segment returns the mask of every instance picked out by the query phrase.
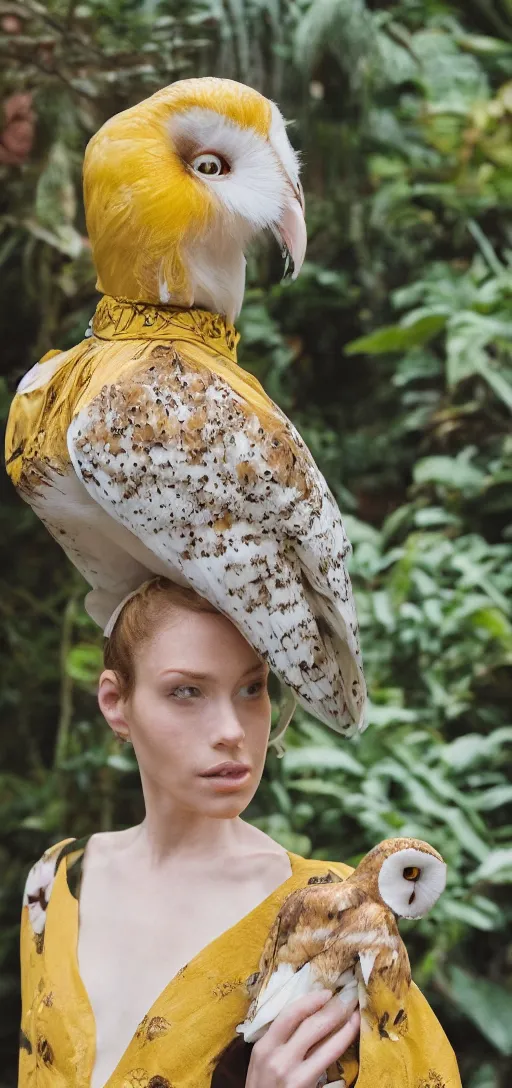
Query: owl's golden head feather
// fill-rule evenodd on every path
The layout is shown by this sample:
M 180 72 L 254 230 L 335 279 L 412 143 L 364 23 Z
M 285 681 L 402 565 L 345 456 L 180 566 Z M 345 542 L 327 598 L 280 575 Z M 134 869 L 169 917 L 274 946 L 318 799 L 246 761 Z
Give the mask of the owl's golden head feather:
M 350 880 L 357 880 L 374 899 L 382 901 L 398 917 L 413 919 L 421 917 L 431 909 L 445 888 L 446 880 L 446 865 L 439 853 L 429 843 L 413 838 L 392 838 L 381 842 L 362 859 Z
M 201 307 L 220 312 L 233 321 L 241 308 L 245 278 L 245 250 L 254 235 L 271 228 L 288 252 L 297 275 L 304 258 L 306 243 L 303 197 L 299 179 L 299 160 L 288 139 L 285 123 L 276 105 L 253 89 L 230 80 L 205 77 L 179 81 L 108 120 L 87 145 L 84 166 L 84 192 L 88 233 L 98 274 L 98 289 L 114 296 L 147 302 Z

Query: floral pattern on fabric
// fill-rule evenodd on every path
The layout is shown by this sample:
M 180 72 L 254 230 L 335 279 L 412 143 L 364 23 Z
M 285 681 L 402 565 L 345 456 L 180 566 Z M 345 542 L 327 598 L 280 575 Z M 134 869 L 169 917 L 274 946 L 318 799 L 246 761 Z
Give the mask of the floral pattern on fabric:
M 142 1068 L 136 1068 L 129 1073 L 122 1083 L 121 1088 L 173 1088 L 171 1082 L 165 1077 L 158 1075 L 150 1077 L 148 1073 Z
M 54 1062 L 54 1055 L 53 1050 L 48 1041 L 45 1037 L 40 1037 L 37 1042 L 37 1054 L 39 1058 L 45 1066 L 51 1066 Z
M 445 1082 L 441 1076 L 434 1070 L 430 1068 L 427 1078 L 420 1081 L 418 1081 L 417 1088 L 446 1088 Z
M 238 990 L 244 986 L 242 979 L 236 979 L 234 980 L 228 980 L 217 985 L 212 991 L 212 996 L 216 998 L 222 998 L 227 996 L 233 992 Z
M 138 1068 L 131 1071 L 122 1083 L 121 1088 L 147 1088 L 149 1079 L 149 1077 L 143 1068 Z
M 36 951 L 42 954 L 43 947 L 47 908 L 55 876 L 57 862 L 59 854 L 57 850 L 53 847 L 44 853 L 31 869 L 26 880 L 23 898 L 23 906 L 28 906 L 29 917 L 34 935 Z
M 171 1026 L 168 1020 L 161 1016 L 154 1016 L 150 1018 L 147 1014 L 141 1022 L 136 1032 L 136 1038 L 145 1040 L 144 1041 L 151 1042 L 165 1034 L 170 1030 Z

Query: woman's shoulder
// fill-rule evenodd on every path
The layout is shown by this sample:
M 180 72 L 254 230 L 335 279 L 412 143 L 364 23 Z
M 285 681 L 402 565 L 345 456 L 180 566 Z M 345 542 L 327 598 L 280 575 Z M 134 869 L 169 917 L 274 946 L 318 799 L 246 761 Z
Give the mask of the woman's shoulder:
M 83 852 L 87 839 L 66 838 L 48 847 L 35 863 L 31 867 L 26 878 L 23 895 L 22 906 L 27 908 L 33 931 L 37 934 L 44 930 L 47 908 L 60 864 L 67 858 L 71 861 Z
M 305 873 L 310 872 L 308 883 L 319 883 L 334 882 L 346 879 L 354 870 L 351 866 L 339 861 L 332 861 L 327 859 L 311 858 L 304 858 L 299 855 L 294 855 L 295 859 L 298 859 L 304 868 Z
M 270 859 L 278 862 L 282 865 L 284 861 L 292 866 L 292 870 L 297 874 L 303 875 L 309 882 L 321 882 L 341 880 L 346 879 L 353 871 L 352 867 L 340 861 L 334 861 L 315 858 L 307 858 L 291 850 L 284 845 L 277 842 L 261 830 L 249 824 L 247 829 L 252 836 L 252 846 L 265 857 L 267 866 Z
M 53 882 L 56 870 L 64 848 L 77 840 L 69 838 L 60 841 L 46 848 L 43 854 L 32 865 L 28 873 L 25 886 L 24 897 L 24 905 L 27 905 L 27 897 L 32 896 L 39 890 L 46 891 Z

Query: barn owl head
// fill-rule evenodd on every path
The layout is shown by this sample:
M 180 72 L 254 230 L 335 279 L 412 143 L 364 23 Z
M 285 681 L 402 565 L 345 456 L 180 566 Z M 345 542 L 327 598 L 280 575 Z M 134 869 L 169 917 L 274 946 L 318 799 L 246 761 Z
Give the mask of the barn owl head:
M 297 156 L 288 139 L 284 122 L 277 106 L 253 89 L 227 79 L 199 78 L 177 82 L 107 121 L 88 144 L 84 165 L 84 191 L 88 231 L 98 275 L 97 289 L 113 295 L 144 302 L 203 307 L 224 314 L 232 322 L 241 309 L 245 280 L 245 249 L 254 236 L 269 227 L 279 239 L 296 276 L 304 260 L 306 241 L 303 200 Z
M 441 856 L 427 843 L 417 839 L 397 838 L 386 840 L 381 843 L 364 858 L 356 872 L 376 883 L 375 891 L 389 908 L 399 917 L 413 919 L 421 917 L 432 908 L 443 891 L 446 883 L 446 866 Z

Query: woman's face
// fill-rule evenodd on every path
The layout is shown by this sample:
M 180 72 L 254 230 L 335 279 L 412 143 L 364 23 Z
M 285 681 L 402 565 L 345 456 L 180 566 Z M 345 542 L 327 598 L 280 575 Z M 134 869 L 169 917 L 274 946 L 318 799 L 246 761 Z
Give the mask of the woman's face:
M 218 614 L 173 608 L 168 621 L 161 624 L 151 639 L 144 642 L 136 652 L 134 689 L 129 699 L 123 700 L 114 693 L 119 690 L 114 672 L 106 671 L 100 678 L 99 703 L 105 716 L 114 729 L 128 735 L 133 744 L 144 788 L 166 793 L 181 807 L 206 815 L 236 816 L 248 806 L 257 789 L 264 767 L 271 722 L 271 706 L 267 688 L 268 668 L 229 620 Z M 237 788 L 218 789 L 212 780 L 200 775 L 227 760 L 249 764 L 250 774 Z M 116 721 L 111 715 L 116 703 Z

